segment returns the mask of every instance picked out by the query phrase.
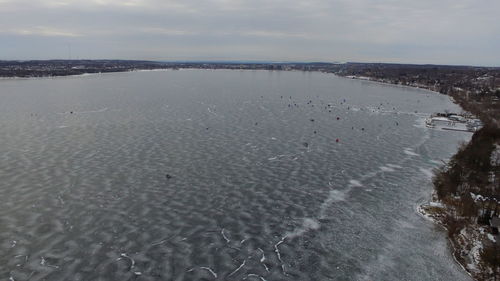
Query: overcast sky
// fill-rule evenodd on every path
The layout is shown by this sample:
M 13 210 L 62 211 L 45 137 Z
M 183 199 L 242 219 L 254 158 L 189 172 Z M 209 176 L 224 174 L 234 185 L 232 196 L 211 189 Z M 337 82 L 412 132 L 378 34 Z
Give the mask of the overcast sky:
M 500 66 L 500 0 L 277 0 L 0 0 L 0 59 L 105 58 L 122 59 L 175 60 L 248 60 L 297 61 L 354 61 L 485 65 Z

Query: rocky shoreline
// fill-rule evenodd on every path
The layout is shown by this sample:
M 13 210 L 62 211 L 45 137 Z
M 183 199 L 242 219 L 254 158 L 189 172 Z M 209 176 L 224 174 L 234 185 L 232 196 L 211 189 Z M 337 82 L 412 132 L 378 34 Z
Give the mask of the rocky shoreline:
M 476 280 L 491 280 L 484 277 L 484 272 L 488 272 L 492 273 L 490 268 L 481 260 L 481 251 L 483 248 L 483 241 L 490 238 L 485 227 L 477 225 L 472 225 L 463 229 L 458 236 L 452 237 L 448 236 L 453 256 L 455 260 L 470 276 Z M 432 200 L 419 206 L 417 212 L 434 223 L 440 225 L 449 233 L 445 219 L 449 211 L 446 206 L 441 203 L 433 194 Z

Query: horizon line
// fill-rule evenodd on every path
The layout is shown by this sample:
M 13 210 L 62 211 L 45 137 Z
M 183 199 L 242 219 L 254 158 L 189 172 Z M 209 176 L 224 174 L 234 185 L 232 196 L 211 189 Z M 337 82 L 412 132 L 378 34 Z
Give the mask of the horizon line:
M 423 63 L 414 63 L 392 62 L 385 62 L 379 61 L 375 62 L 357 61 L 303 61 L 259 60 L 240 60 L 236 59 L 232 60 L 219 60 L 215 59 L 211 60 L 192 60 L 188 59 L 184 60 L 162 60 L 140 59 L 103 59 L 105 58 L 93 59 L 80 58 L 74 59 L 67 59 L 56 58 L 52 59 L 0 59 L 0 62 L 21 62 L 50 61 L 72 62 L 83 61 L 116 61 L 141 62 L 164 63 L 201 63 L 224 64 L 338 64 L 375 64 L 398 65 L 432 66 L 442 66 L 465 67 L 497 68 L 500 68 L 500 65 L 496 66 L 457 64 L 445 64 Z

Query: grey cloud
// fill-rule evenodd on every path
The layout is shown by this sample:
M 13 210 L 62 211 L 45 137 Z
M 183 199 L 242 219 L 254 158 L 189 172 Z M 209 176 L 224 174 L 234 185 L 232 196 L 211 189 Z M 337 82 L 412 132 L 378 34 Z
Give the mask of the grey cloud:
M 76 56 L 89 58 L 180 59 L 213 58 L 273 60 L 372 61 L 500 65 L 500 24 L 496 14 L 500 9 L 500 2 L 493 0 L 474 1 L 470 0 L 377 0 L 294 0 L 287 1 L 277 0 L 206 0 L 163 0 L 0 0 L 0 59 L 49 58 L 66 58 L 66 52 L 56 50 L 63 49 L 62 45 L 71 44 Z

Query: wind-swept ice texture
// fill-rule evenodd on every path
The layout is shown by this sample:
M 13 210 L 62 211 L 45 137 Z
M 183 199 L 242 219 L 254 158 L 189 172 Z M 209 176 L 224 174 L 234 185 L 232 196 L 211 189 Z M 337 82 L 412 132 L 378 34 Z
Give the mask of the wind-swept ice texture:
M 431 189 L 428 172 L 453 154 L 457 143 L 469 136 L 455 132 L 442 132 L 414 126 L 423 114 L 455 108 L 446 97 L 423 91 L 349 80 L 322 73 L 247 71 L 212 71 L 182 70 L 110 74 L 68 78 L 0 81 L 0 225 L 0 280 L 33 280 L 363 280 L 468 280 L 447 252 L 445 235 L 414 213 L 415 205 L 429 197 Z

